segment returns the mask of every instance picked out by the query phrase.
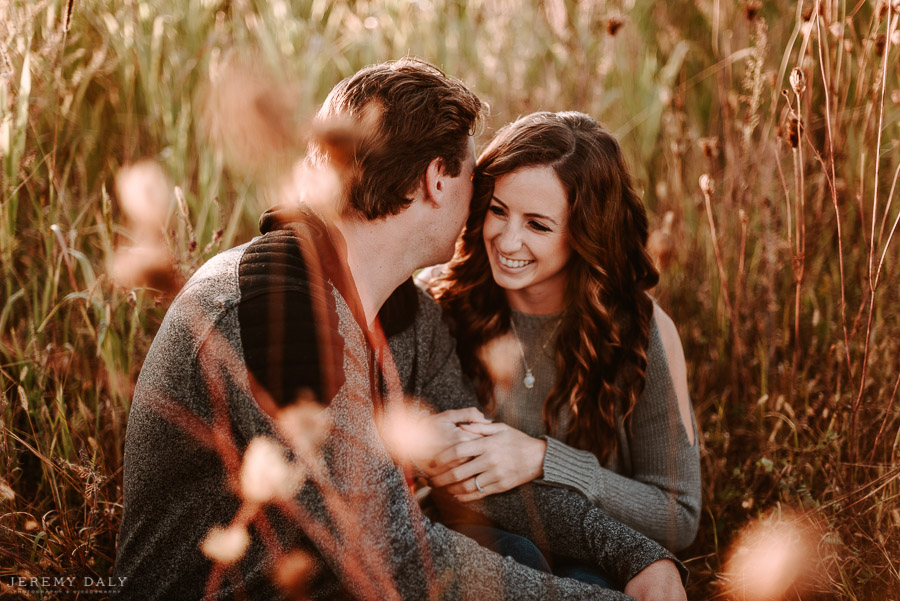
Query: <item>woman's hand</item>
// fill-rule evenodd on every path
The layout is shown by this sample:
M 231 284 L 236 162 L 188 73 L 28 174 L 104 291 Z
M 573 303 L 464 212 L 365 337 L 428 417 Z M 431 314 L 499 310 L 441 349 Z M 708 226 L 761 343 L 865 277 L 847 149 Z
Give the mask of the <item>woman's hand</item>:
M 540 477 L 543 472 L 543 462 L 547 444 L 544 440 L 531 437 L 524 433 L 503 423 L 472 423 L 459 426 L 461 430 L 478 436 L 478 438 L 459 443 L 439 454 L 434 462 L 437 475 L 431 477 L 432 486 L 443 486 L 461 502 L 467 502 L 505 491 Z
M 435 460 L 441 453 L 463 443 L 483 437 L 482 435 L 464 430 L 459 424 L 490 424 L 490 421 L 477 409 L 472 407 L 463 409 L 445 411 L 437 414 L 432 414 L 422 418 L 418 421 L 417 426 L 423 434 L 417 438 L 423 442 L 410 451 L 411 458 L 416 466 L 430 477 L 450 469 L 445 465 L 439 465 Z

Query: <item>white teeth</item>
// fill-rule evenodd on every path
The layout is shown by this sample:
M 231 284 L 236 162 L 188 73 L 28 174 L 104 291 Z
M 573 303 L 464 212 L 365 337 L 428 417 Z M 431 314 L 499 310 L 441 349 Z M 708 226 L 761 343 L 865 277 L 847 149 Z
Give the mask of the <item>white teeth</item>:
M 514 260 L 508 259 L 498 254 L 499 262 L 504 266 L 512 268 L 519 268 L 529 264 L 534 261 Z

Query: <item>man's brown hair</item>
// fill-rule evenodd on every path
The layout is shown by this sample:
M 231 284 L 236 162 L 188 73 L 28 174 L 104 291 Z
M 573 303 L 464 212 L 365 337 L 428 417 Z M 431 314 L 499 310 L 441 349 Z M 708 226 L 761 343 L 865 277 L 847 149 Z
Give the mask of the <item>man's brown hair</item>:
M 330 93 L 319 112 L 318 118 L 323 121 L 349 119 L 356 141 L 351 146 L 350 155 L 341 160 L 348 167 L 345 194 L 346 207 L 371 220 L 399 213 L 410 204 L 412 194 L 421 182 L 427 167 L 436 157 L 442 161 L 445 172 L 454 177 L 459 175 L 468 150 L 469 140 L 482 113 L 483 104 L 463 83 L 446 75 L 439 68 L 419 59 L 406 58 L 367 67 L 337 84 Z M 323 160 L 323 148 L 316 148 L 313 157 Z

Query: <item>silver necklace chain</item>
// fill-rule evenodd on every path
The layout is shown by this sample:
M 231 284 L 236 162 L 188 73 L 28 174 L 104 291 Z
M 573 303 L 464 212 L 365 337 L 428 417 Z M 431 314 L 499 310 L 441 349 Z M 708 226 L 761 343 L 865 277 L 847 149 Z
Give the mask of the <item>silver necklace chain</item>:
M 533 389 L 535 382 L 535 378 L 532 370 L 528 364 L 520 337 L 517 331 L 512 314 L 510 316 L 510 323 L 519 348 L 525 372 L 522 382 L 526 389 Z M 541 352 L 545 352 L 548 344 L 553 337 L 563 318 L 559 317 L 549 335 L 541 347 Z

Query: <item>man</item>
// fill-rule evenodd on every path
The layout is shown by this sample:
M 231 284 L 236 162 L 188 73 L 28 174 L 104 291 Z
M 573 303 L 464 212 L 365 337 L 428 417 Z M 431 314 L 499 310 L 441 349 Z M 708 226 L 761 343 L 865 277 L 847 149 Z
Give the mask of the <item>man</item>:
M 367 68 L 339 84 L 327 98 L 322 117 L 347 119 L 361 128 L 348 144 L 323 148 L 321 157 L 341 155 L 345 177 L 344 202 L 335 214 L 299 205 L 268 211 L 261 220 L 262 237 L 218 255 L 197 271 L 173 303 L 148 354 L 136 387 L 126 438 L 124 512 L 117 551 L 116 576 L 126 578 L 122 598 L 159 599 L 273 599 L 290 597 L 388 599 L 628 599 L 625 595 L 531 570 L 423 517 L 384 444 L 378 427 L 395 406 L 386 344 L 376 316 L 385 301 L 416 268 L 448 260 L 471 201 L 474 148 L 471 135 L 482 105 L 469 90 L 428 64 L 408 59 Z M 625 590 L 644 599 L 684 599 L 678 568 L 664 549 L 603 515 L 575 493 L 536 485 L 486 500 L 477 510 L 509 532 L 545 539 L 552 551 L 600 565 L 629 586 Z M 568 519 L 552 520 L 558 510 Z

